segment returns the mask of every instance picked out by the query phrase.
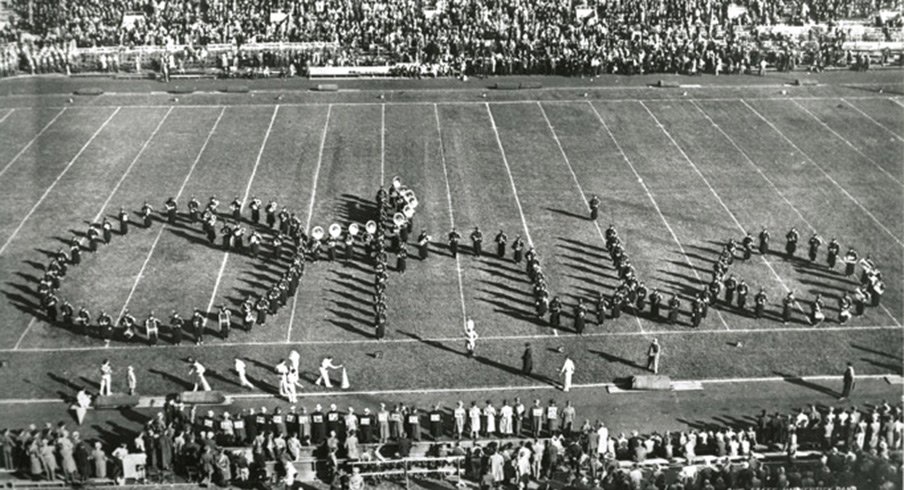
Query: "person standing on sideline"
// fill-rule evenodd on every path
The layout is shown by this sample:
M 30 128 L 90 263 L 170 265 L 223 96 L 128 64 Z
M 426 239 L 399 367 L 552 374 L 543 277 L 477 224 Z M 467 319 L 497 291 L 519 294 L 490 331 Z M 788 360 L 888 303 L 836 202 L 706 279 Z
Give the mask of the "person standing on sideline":
M 661 347 L 659 343 L 658 344 L 658 339 L 654 338 L 651 343 L 648 349 L 647 364 L 647 369 L 654 373 L 658 375 L 659 361 L 661 353 Z
M 849 361 L 843 375 L 843 386 L 841 395 L 838 400 L 844 400 L 849 398 L 855 386 L 855 372 L 852 365 Z
M 133 397 L 136 393 L 137 384 L 137 380 L 133 366 L 127 366 L 127 378 L 128 394 Z
M 109 360 L 105 359 L 102 363 L 100 370 L 101 375 L 100 378 L 99 396 L 110 396 L 112 393 L 111 389 L 112 377 L 112 367 Z
M 565 360 L 559 374 L 564 376 L 563 387 L 563 392 L 568 392 L 572 385 L 572 380 L 573 374 L 575 370 L 575 364 L 570 358 L 566 356 Z
M 476 346 L 476 342 L 479 337 L 476 331 L 475 327 L 475 323 L 472 318 L 468 317 L 465 324 L 465 331 L 466 349 L 468 357 L 474 357 Z
M 234 363 L 234 369 L 238 376 L 241 386 L 253 389 L 256 387 L 248 380 L 246 373 L 246 363 L 242 360 L 238 358 L 235 358 Z
M 532 350 L 530 342 L 525 344 L 525 349 L 521 357 L 522 361 L 522 374 L 526 376 L 531 376 L 533 368 Z
M 87 390 L 83 388 L 76 394 L 76 403 L 72 407 L 75 412 L 78 425 L 82 425 L 88 409 L 91 404 L 91 397 Z
M 332 388 L 332 386 L 329 375 L 329 369 L 339 369 L 344 366 L 340 365 L 337 366 L 332 364 L 333 359 L 332 356 L 326 356 L 322 361 L 319 370 L 320 375 L 316 381 L 315 384 L 319 386 L 322 382 L 326 388 Z

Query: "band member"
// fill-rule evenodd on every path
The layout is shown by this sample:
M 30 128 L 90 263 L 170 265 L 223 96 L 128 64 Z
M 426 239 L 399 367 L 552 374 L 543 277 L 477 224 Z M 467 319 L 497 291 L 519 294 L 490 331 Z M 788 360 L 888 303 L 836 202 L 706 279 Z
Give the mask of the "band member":
M 654 289 L 650 294 L 651 316 L 652 320 L 658 320 L 660 315 L 660 308 L 662 301 L 662 296 L 658 289 Z
M 851 313 L 852 301 L 849 295 L 845 294 L 839 299 L 839 309 L 838 320 L 840 325 L 845 325 L 850 319 L 852 315 Z
M 104 244 L 109 244 L 112 238 L 112 225 L 108 218 L 104 217 L 101 225 L 103 237 Z
M 174 197 L 170 197 L 164 204 L 164 208 L 167 216 L 167 220 L 170 225 L 175 224 L 177 212 L 177 205 L 176 201 Z
M 187 205 L 189 211 L 189 215 L 192 222 L 196 222 L 200 219 L 201 215 L 200 208 L 200 203 L 193 195 Z
M 407 258 L 408 254 L 407 249 L 403 244 L 397 254 L 397 269 L 400 274 L 404 275 L 407 269 Z
M 461 240 L 461 236 L 454 227 L 448 235 L 449 244 L 451 253 L 453 257 L 457 257 L 458 253 L 458 249 L 460 238 Z
M 507 236 L 504 231 L 500 229 L 494 240 L 497 245 L 497 257 L 501 259 L 505 256 L 507 241 Z
M 140 210 L 140 215 L 143 221 L 143 226 L 148 229 L 151 225 L 151 216 L 153 211 L 153 207 L 146 201 L 145 201 Z
M 147 318 L 145 319 L 144 324 L 145 334 L 149 345 L 155 346 L 157 343 L 159 335 L 159 320 L 154 316 L 154 312 L 150 311 Z
M 809 260 L 814 263 L 818 254 L 818 250 L 820 246 L 823 242 L 823 239 L 815 232 L 811 237 L 808 242 L 809 247 L 808 254 Z
M 755 308 L 754 313 L 754 317 L 758 319 L 763 316 L 765 306 L 767 302 L 767 297 L 764 288 L 760 288 L 758 292 L 754 298 Z
M 668 322 L 673 325 L 678 322 L 678 317 L 680 310 L 680 301 L 676 295 L 673 293 L 669 301 L 669 307 Z
M 520 264 L 522 260 L 523 256 L 524 246 L 524 241 L 519 234 L 515 239 L 512 244 L 513 255 L 513 259 L 516 264 Z
M 476 342 L 479 337 L 476 331 L 474 320 L 468 317 L 465 324 L 465 331 L 466 349 L 468 357 L 474 357 L 476 348 Z
M 117 216 L 120 223 L 120 234 L 125 236 L 128 232 L 129 220 L 128 212 L 121 206 Z
M 593 195 L 588 204 L 590 211 L 590 219 L 595 221 L 598 217 L 599 208 L 601 204 L 601 200 L 597 195 Z
M 269 228 L 274 229 L 276 222 L 276 216 L 278 205 L 276 201 L 272 200 L 268 202 L 265 210 L 266 212 L 266 222 Z
M 184 321 L 177 311 L 174 310 L 171 315 L 170 322 L 169 320 L 171 334 L 172 344 L 178 345 L 182 343 L 183 333 Z
M 771 236 L 766 227 L 763 227 L 759 235 L 759 253 L 763 255 L 767 254 L 769 251 L 769 244 Z
M 749 288 L 745 281 L 742 279 L 739 283 L 737 287 L 737 305 L 740 310 L 744 310 L 746 305 L 747 299 L 749 292 Z
M 251 219 L 254 224 L 258 224 L 260 221 L 260 212 L 262 204 L 261 200 L 255 196 L 251 200 L 249 207 L 251 211 Z
M 834 236 L 829 243 L 827 247 L 827 264 L 830 269 L 834 269 L 837 261 L 838 256 L 840 252 L 840 246 Z
M 561 323 L 561 318 L 562 304 L 558 296 L 554 296 L 549 306 L 550 314 L 550 323 L 553 328 L 559 328 Z
M 218 312 L 218 323 L 220 331 L 221 336 L 224 340 L 228 338 L 231 326 L 231 311 L 227 309 L 225 305 L 220 305 Z
M 794 257 L 799 239 L 799 234 L 795 227 L 792 227 L 790 231 L 786 235 L 786 253 L 789 259 Z
M 230 204 L 230 208 L 232 212 L 232 216 L 233 220 L 237 222 L 240 220 L 241 216 L 242 203 L 239 197 L 237 195 Z
M 845 266 L 845 275 L 848 276 L 853 275 L 855 271 L 855 267 L 858 260 L 858 254 L 854 248 L 849 248 L 844 258 Z
M 419 256 L 421 260 L 425 260 L 429 255 L 429 244 L 432 238 L 427 234 L 426 230 L 422 230 L 420 234 L 417 239 L 418 243 Z
M 741 246 L 743 250 L 743 260 L 749 260 L 752 254 L 753 237 L 751 235 L 748 231 L 745 236 L 741 242 Z
M 192 316 L 191 322 L 196 345 L 203 345 L 203 337 L 206 320 L 199 309 L 195 309 Z
M 481 257 L 482 253 L 482 245 L 483 237 L 482 233 L 479 229 L 479 227 L 475 227 L 475 228 L 470 235 L 470 238 L 472 242 L 472 245 L 475 256 Z
M 788 323 L 791 319 L 791 308 L 795 300 L 793 292 L 789 292 L 782 302 L 783 303 L 782 316 L 783 323 Z
M 581 298 L 578 298 L 578 301 L 575 307 L 574 314 L 574 326 L 575 330 L 579 335 L 583 335 L 585 324 L 586 309 Z

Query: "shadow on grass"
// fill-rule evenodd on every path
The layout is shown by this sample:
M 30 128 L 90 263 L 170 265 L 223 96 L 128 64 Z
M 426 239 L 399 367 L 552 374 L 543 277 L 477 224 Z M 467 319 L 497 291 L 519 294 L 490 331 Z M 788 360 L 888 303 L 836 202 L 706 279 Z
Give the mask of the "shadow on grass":
M 548 207 L 547 206 L 546 210 L 556 214 L 592 223 L 592 221 L 590 218 L 589 212 L 586 214 L 580 214 L 565 210 Z
M 589 349 L 588 352 L 598 355 L 607 361 L 612 362 L 623 364 L 629 367 L 642 370 L 646 373 L 646 368 L 635 362 L 618 356 L 613 355 L 600 350 Z
M 821 393 L 828 396 L 835 397 L 839 395 L 840 393 L 816 383 L 810 382 L 803 379 L 799 376 L 792 375 L 777 371 L 773 371 L 773 374 L 780 376 L 784 379 L 785 382 Z
M 191 390 L 194 386 L 194 384 L 176 376 L 170 373 L 165 372 L 157 369 L 150 369 L 149 372 L 153 374 L 158 374 L 164 379 L 173 383 L 177 385 L 184 390 Z
M 864 346 L 853 343 L 850 343 L 851 347 L 866 352 L 890 358 L 899 361 L 903 360 L 901 356 L 890 353 L 880 351 Z

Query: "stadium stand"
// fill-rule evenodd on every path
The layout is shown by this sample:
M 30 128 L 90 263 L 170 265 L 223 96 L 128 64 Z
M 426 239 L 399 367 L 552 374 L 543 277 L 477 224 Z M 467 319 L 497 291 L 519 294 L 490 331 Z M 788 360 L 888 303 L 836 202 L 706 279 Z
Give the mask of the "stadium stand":
M 784 71 L 805 64 L 818 71 L 827 66 L 861 67 L 873 63 L 899 63 L 903 43 L 901 6 L 898 0 L 865 1 L 861 0 L 673 1 L 634 0 L 614 3 L 591 0 L 581 5 L 551 1 L 439 2 L 433 9 L 415 0 L 391 0 L 348 4 L 325 0 L 212 2 L 91 1 L 13 0 L 10 4 L 15 20 L 0 31 L 0 43 L 6 43 L 0 58 L 0 76 L 19 73 L 164 70 L 173 74 L 201 74 L 214 67 L 227 76 L 260 76 L 304 74 L 311 67 L 326 66 L 353 74 L 359 66 L 394 66 L 388 74 L 398 76 L 549 74 L 594 76 L 605 73 L 757 73 L 766 65 Z
M 885 402 L 843 409 L 809 407 L 790 414 L 765 413 L 732 427 L 710 426 L 680 432 L 615 434 L 599 421 L 578 426 L 576 414 L 558 413 L 561 430 L 542 430 L 539 437 L 531 437 L 530 417 L 525 417 L 520 434 L 486 433 L 488 419 L 481 414 L 481 439 L 457 440 L 453 417 L 447 415 L 439 436 L 414 423 L 415 419 L 429 420 L 428 413 L 396 405 L 389 416 L 390 436 L 381 442 L 379 432 L 349 429 L 358 423 L 331 406 L 319 428 L 293 422 L 301 418 L 315 424 L 315 413 L 282 412 L 281 408 L 214 413 L 189 409 L 174 397 L 131 441 L 85 441 L 63 423 L 18 431 L 5 430 L 1 440 L 4 467 L 19 477 L 43 482 L 150 483 L 173 481 L 208 483 L 287 482 L 321 480 L 338 488 L 360 488 L 356 483 L 398 482 L 431 475 L 455 483 L 464 480 L 485 488 L 545 482 L 589 488 L 711 488 L 721 488 L 843 486 L 856 485 L 860 488 L 900 488 L 902 440 L 904 436 L 903 405 L 891 406 Z M 544 427 L 556 427 L 546 419 Z

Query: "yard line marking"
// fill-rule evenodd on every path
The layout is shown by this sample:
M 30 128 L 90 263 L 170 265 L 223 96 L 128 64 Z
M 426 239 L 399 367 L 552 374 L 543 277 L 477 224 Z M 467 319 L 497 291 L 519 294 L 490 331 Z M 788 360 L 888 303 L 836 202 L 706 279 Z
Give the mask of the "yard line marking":
M 723 209 L 729 216 L 737 227 L 742 233 L 746 233 L 747 231 L 710 183 L 694 162 L 673 137 L 669 131 L 665 128 L 644 102 L 640 102 L 640 104 L 650 116 L 658 127 L 682 156 L 691 166 L 695 172 L 701 179 L 719 203 Z M 760 255 L 761 260 L 763 261 L 785 291 L 790 292 L 791 290 L 777 272 L 771 263 L 764 256 Z M 794 304 L 799 311 L 805 313 L 799 302 L 795 300 Z
M 859 108 L 855 105 L 844 98 L 840 98 L 841 101 L 846 104 L 860 114 L 868 119 L 872 122 L 877 126 L 883 129 L 894 137 L 898 140 L 904 142 L 904 137 L 903 137 L 887 127 L 864 111 Z
M 117 318 L 121 318 L 126 310 L 143 276 L 147 266 L 167 225 L 165 224 L 159 229 L 151 247 L 146 256 L 136 277 L 120 312 Z M 185 188 L 199 161 L 221 120 L 227 108 L 223 107 L 204 141 L 179 189 L 175 195 L 174 199 L 178 200 Z
M 440 154 L 444 177 L 450 222 L 451 228 L 455 229 L 455 224 L 452 197 L 445 154 L 444 143 L 437 104 L 433 104 L 438 137 L 440 146 Z M 463 287 L 462 273 L 460 263 L 460 259 L 457 254 L 455 258 L 458 285 L 461 307 L 462 321 L 464 326 L 467 318 L 466 306 Z
M 20 336 L 17 341 L 12 350 L 14 351 L 18 350 L 21 343 L 24 339 L 32 327 L 36 322 L 38 318 L 37 316 L 33 316 L 30 320 L 25 329 Z
M 898 238 L 855 198 L 806 153 L 802 150 L 786 135 L 770 121 L 754 108 L 744 99 L 739 99 L 744 105 L 774 130 L 778 134 L 793 148 L 815 167 L 831 182 L 852 202 L 856 205 L 868 216 L 887 234 L 901 247 L 904 248 L 904 243 Z
M 306 232 L 309 230 L 314 208 L 317 187 L 316 186 L 319 179 L 324 149 L 331 115 L 332 104 L 329 104 L 327 114 L 322 133 L 320 145 L 318 153 L 318 162 L 315 168 L 314 183 L 308 209 L 308 213 L 305 228 Z
M 0 124 L 2 124 L 12 113 L 16 111 L 16 108 L 12 108 L 1 118 L 0 119 Z
M 280 105 L 276 104 L 270 121 L 257 155 L 253 169 L 245 190 L 241 203 L 245 203 L 249 196 L 253 182 L 261 160 L 263 152 L 272 130 Z M 228 250 L 224 255 L 214 286 L 210 299 L 205 312 L 205 316 L 209 315 L 215 301 L 217 292 L 229 257 Z
M 775 184 L 752 159 L 747 152 L 740 147 L 733 138 L 724 131 L 722 127 L 715 122 L 703 108 L 699 105 L 697 100 L 691 100 L 691 102 L 710 124 L 719 131 L 722 135 L 744 158 L 754 169 L 772 188 L 777 195 L 784 201 L 787 206 L 795 212 L 800 220 L 809 228 L 812 233 L 817 233 L 817 230 L 813 224 L 803 216 L 802 212 L 795 206 L 790 201 L 778 188 Z M 901 325 L 898 321 L 887 308 L 884 304 L 879 304 L 885 312 L 896 324 Z
M 849 332 L 895 330 L 901 330 L 900 325 L 866 326 L 811 326 L 803 325 L 798 327 L 787 327 L 727 329 L 697 329 L 689 328 L 682 330 L 658 330 L 644 334 L 638 331 L 614 332 L 616 331 L 586 333 L 582 336 L 573 333 L 553 334 L 539 334 L 480 337 L 485 341 L 497 341 L 552 340 L 597 338 L 620 337 L 648 337 L 648 333 L 660 336 L 704 335 L 709 334 L 759 334 L 825 332 Z M 427 342 L 441 342 L 456 343 L 461 341 L 461 336 L 453 337 L 387 339 L 379 341 L 373 339 L 315 340 L 288 342 L 275 341 L 228 342 L 205 344 L 206 349 L 217 348 L 282 346 L 289 345 L 305 346 L 370 344 L 374 346 L 390 344 L 403 344 Z M 77 352 L 133 350 L 148 348 L 140 345 L 113 345 L 109 347 L 98 346 L 45 348 L 41 347 L 17 349 L 15 353 L 28 353 Z M 194 344 L 184 343 L 177 345 L 167 345 L 171 349 L 183 348 L 188 349 L 197 348 Z M 14 353 L 13 348 L 0 349 L 0 353 Z
M 648 197 L 661 220 L 669 232 L 673 240 L 679 248 L 686 262 L 694 275 L 700 283 L 705 285 L 697 270 L 692 264 L 683 246 L 662 212 L 652 193 L 636 169 L 633 163 L 618 142 L 608 125 L 604 120 L 596 108 L 590 101 L 585 101 L 591 108 L 609 137 L 624 160 L 629 166 Z M 720 311 L 716 309 L 717 314 L 726 331 L 730 329 Z
M 68 163 L 29 211 L 23 218 L 12 234 L 0 249 L 0 255 L 4 254 L 3 253 L 27 221 L 55 187 L 62 178 L 88 147 L 121 109 L 121 107 L 117 107 L 104 122 L 92 135 L 89 139 L 81 148 L 77 153 Z
M 323 129 L 318 153 L 318 157 L 313 178 L 312 189 L 305 226 L 306 233 L 309 229 L 312 218 L 319 175 L 322 164 L 323 155 L 330 118 L 331 116 L 332 104 L 329 104 Z M 295 295 L 293 295 L 293 303 L 288 325 L 285 343 L 291 343 L 291 334 L 294 322 L 295 312 L 297 304 L 297 299 L 299 290 L 297 289 Z
M 151 134 L 141 147 L 138 152 L 115 185 L 112 191 L 111 191 L 98 212 L 93 219 L 92 222 L 97 222 L 103 214 L 105 209 L 129 174 L 134 166 L 138 161 L 170 115 L 174 108 L 172 105 L 167 111 L 161 119 Z
M 583 204 L 589 202 L 575 172 L 556 132 L 541 102 L 537 100 L 537 104 L 546 123 L 557 145 L 563 160 L 567 167 L 580 194 Z M 596 220 L 593 220 L 593 224 L 597 231 L 601 242 L 605 245 L 606 242 L 604 234 Z M 645 333 L 639 316 L 635 315 L 634 316 L 641 333 Z
M 892 98 L 888 100 L 892 100 L 895 103 L 903 108 L 904 108 L 904 103 L 901 102 L 900 99 L 896 98 Z
M 485 106 L 490 119 L 491 124 L 503 161 L 505 167 L 509 178 L 515 200 L 520 216 L 526 237 L 529 245 L 533 249 L 533 243 L 517 191 L 513 177 L 501 140 L 489 103 L 485 103 Z
M 792 101 L 795 105 L 804 111 L 826 129 L 842 141 L 857 153 L 871 163 L 888 177 L 900 186 L 904 186 L 904 183 L 881 166 L 875 160 L 864 153 L 846 138 L 829 126 L 817 116 L 804 106 L 797 101 Z
M 386 106 L 384 102 L 381 106 L 381 139 L 380 146 L 381 144 L 380 157 L 380 184 L 382 188 L 385 182 L 385 115 Z
M 50 127 L 68 108 L 64 107 L 22 148 L 0 171 L 0 177 L 25 153 Z

